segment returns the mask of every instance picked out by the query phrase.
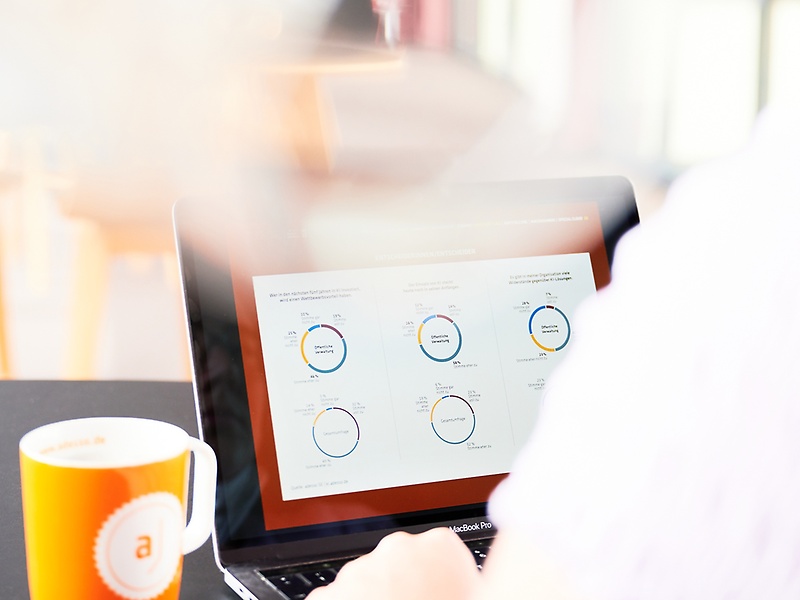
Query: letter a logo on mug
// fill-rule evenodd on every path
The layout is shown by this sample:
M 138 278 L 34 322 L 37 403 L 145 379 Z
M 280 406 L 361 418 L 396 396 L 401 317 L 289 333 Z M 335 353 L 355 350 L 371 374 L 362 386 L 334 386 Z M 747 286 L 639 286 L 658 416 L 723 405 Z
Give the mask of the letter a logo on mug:
M 216 472 L 216 462 L 212 449 L 173 425 L 157 421 L 131 418 L 89 418 L 50 424 L 28 433 L 20 442 L 21 474 L 29 587 L 32 600 L 103 598 L 138 600 L 178 599 L 183 555 L 203 545 L 212 528 Z M 193 495 L 191 518 L 186 526 L 190 452 L 195 456 Z
M 184 513 L 179 498 L 167 492 L 154 492 L 137 498 L 128 502 L 108 517 L 96 538 L 94 556 L 98 572 L 107 585 L 121 596 L 137 600 L 146 600 L 157 596 L 169 587 L 179 565 L 182 552 L 180 542 L 183 528 L 181 522 Z

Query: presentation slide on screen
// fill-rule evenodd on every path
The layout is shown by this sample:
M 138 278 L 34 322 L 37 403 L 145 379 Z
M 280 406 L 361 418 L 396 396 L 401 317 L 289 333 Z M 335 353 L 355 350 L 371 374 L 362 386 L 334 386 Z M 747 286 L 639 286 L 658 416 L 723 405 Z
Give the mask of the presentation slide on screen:
M 545 383 L 572 340 L 572 317 L 580 301 L 596 291 L 589 254 L 578 254 L 253 277 L 254 288 L 283 500 L 290 500 L 505 473 L 536 422 Z

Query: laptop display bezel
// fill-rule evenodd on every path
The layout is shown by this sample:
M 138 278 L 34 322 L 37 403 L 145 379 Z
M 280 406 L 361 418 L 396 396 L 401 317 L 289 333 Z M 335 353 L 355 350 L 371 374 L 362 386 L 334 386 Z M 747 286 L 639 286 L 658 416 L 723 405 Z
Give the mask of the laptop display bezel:
M 221 565 L 257 561 L 278 564 L 358 554 L 369 549 L 388 532 L 398 529 L 417 531 L 436 525 L 452 525 L 487 522 L 485 502 L 267 532 L 264 523 L 250 417 L 246 409 L 247 391 L 238 324 L 230 257 L 235 241 L 223 234 L 226 219 L 248 215 L 248 227 L 256 228 L 269 222 L 266 229 L 277 232 L 302 229 L 302 216 L 284 214 L 278 218 L 268 205 L 254 211 L 249 208 L 253 201 L 237 202 L 240 212 L 225 203 L 184 200 L 174 207 L 175 231 L 190 343 L 199 428 L 205 441 L 213 447 L 219 460 L 215 545 Z M 622 235 L 639 221 L 631 182 L 619 177 L 594 177 L 590 178 L 486 183 L 450 187 L 430 201 L 440 203 L 484 203 L 488 214 L 502 202 L 530 204 L 591 202 L 596 204 L 602 228 L 603 241 L 610 266 L 616 245 Z M 491 527 L 476 528 L 464 534 L 465 538 L 492 534 Z

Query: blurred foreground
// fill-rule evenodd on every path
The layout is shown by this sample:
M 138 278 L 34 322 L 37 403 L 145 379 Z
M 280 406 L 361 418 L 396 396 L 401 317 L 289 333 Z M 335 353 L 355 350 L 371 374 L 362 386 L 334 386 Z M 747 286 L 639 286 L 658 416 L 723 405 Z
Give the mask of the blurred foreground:
M 194 1 L 6 0 L 0 10 L 0 323 L 0 377 L 43 378 L 185 379 L 189 377 L 171 228 L 171 205 L 178 197 L 258 195 L 282 212 L 324 190 L 387 189 L 429 183 L 621 174 L 634 182 L 643 220 L 659 206 L 665 185 L 683 168 L 734 150 L 746 137 L 756 113 L 769 100 L 799 100 L 800 1 L 710 0 L 574 0 L 555 3 L 539 0 L 280 1 L 276 0 Z

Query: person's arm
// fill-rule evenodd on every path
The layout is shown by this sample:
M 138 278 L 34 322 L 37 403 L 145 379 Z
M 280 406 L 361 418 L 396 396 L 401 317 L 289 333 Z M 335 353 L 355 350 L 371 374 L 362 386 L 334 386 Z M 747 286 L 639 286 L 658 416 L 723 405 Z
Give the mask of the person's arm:
M 384 539 L 373 552 L 346 565 L 333 583 L 312 593 L 308 600 L 409 600 L 495 600 L 499 598 L 535 598 L 539 600 L 583 600 L 568 590 L 565 579 L 543 554 L 535 550 L 523 536 L 512 533 L 499 533 L 480 576 L 470 552 L 456 534 L 447 529 L 440 528 L 418 535 L 399 533 L 391 535 Z

